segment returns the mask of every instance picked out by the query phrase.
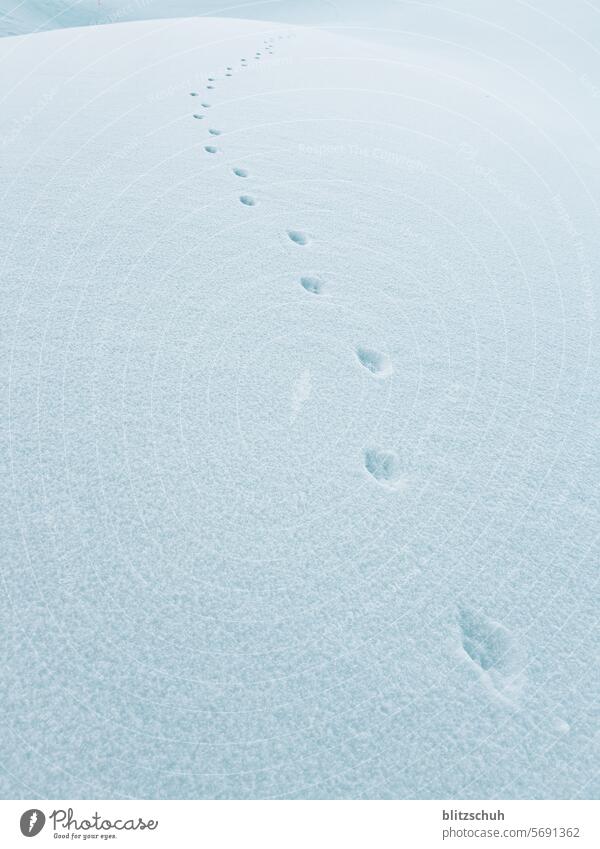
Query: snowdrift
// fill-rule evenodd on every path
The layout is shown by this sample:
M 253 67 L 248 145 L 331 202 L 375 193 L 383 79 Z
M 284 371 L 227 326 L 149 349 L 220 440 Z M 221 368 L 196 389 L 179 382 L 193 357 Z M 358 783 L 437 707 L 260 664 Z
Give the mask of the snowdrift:
M 20 0 L 0 0 L 0 36 L 15 35 L 67 27 L 89 26 L 150 19 L 201 16 L 231 16 L 236 18 L 268 20 L 272 19 L 297 24 L 307 24 L 340 23 L 350 15 L 352 20 L 364 13 L 363 4 L 357 0 L 347 0 L 342 9 L 327 0 L 256 0 L 252 2 L 241 2 L 237 0 L 143 0 Z M 384 2 L 370 5 L 369 14 L 376 10 L 388 20 L 395 10 Z
M 401 52 L 333 34 L 271 23 L 204 18 L 109 25 L 2 39 L 2 358 L 2 494 L 9 520 L 2 539 L 2 796 L 10 798 L 259 798 L 438 798 L 589 797 L 593 792 L 594 613 L 598 402 L 594 286 L 598 258 L 597 147 L 570 112 L 513 69 L 499 93 L 497 62 L 483 55 L 459 58 L 453 45 L 407 44 Z

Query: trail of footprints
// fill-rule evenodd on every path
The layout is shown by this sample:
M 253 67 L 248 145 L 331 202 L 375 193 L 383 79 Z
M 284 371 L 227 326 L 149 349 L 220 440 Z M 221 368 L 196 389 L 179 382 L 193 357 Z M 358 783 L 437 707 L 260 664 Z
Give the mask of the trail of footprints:
M 403 488 L 404 481 L 398 456 L 395 451 L 370 448 L 364 451 L 363 460 L 366 471 L 374 481 L 387 490 L 397 490 Z M 388 355 L 368 347 L 356 346 L 354 354 L 359 365 L 375 379 L 384 380 L 390 377 L 393 371 L 392 362 Z M 319 275 L 302 275 L 298 282 L 302 289 L 311 296 L 322 296 L 326 291 L 326 283 Z M 286 235 L 292 243 L 300 247 L 308 246 L 311 240 L 308 234 L 301 230 L 289 229 Z M 274 55 L 274 38 L 264 39 L 264 47 L 254 53 L 254 61 L 260 61 L 264 51 L 268 55 Z M 247 207 L 255 207 L 258 202 L 251 194 L 241 194 L 238 202 Z M 241 167 L 232 167 L 232 174 L 239 178 L 245 179 L 250 177 L 250 171 Z M 211 156 L 221 152 L 217 144 L 204 144 L 204 151 Z M 215 75 L 207 78 L 206 90 L 216 91 L 218 79 Z M 211 136 L 216 137 L 222 135 L 222 130 L 216 127 L 210 127 L 207 132 Z M 234 75 L 234 66 L 226 66 L 223 77 L 230 78 Z M 242 57 L 239 61 L 240 70 L 248 68 L 248 58 Z M 203 113 L 193 113 L 193 119 L 200 120 L 206 118 Z M 207 101 L 201 101 L 202 108 L 209 109 L 212 104 Z M 190 96 L 199 97 L 200 93 L 192 90 Z
M 508 630 L 499 623 L 470 608 L 460 607 L 458 613 L 458 626 L 462 650 L 491 694 L 506 704 L 513 706 L 517 705 L 525 683 L 525 659 L 522 651 Z M 363 453 L 364 468 L 371 479 L 386 492 L 402 491 L 407 485 L 400 456 L 392 449 L 368 446 Z M 356 345 L 354 352 L 355 358 L 360 367 L 375 380 L 384 381 L 393 374 L 392 360 L 387 354 L 366 345 Z M 299 286 L 311 297 L 323 296 L 327 289 L 326 281 L 319 275 L 307 274 L 299 277 Z M 299 229 L 288 229 L 286 234 L 291 243 L 300 249 L 311 244 L 311 236 Z M 244 206 L 253 208 L 258 202 L 251 194 L 239 194 L 239 202 Z M 252 178 L 247 168 L 236 166 L 231 169 L 232 176 L 243 179 Z M 203 147 L 206 154 L 217 155 L 221 150 L 214 144 L 208 143 Z M 272 55 L 274 47 L 273 39 L 266 39 L 264 43 L 264 52 Z M 216 90 L 217 77 L 208 77 L 206 88 L 211 91 Z M 208 130 L 209 137 L 222 136 L 222 130 L 211 126 Z M 224 76 L 230 78 L 234 72 L 233 66 L 227 66 Z M 248 68 L 248 61 L 245 57 L 240 60 L 240 69 Z M 257 50 L 254 56 L 255 61 L 261 60 L 262 51 Z M 194 113 L 193 118 L 200 120 L 206 116 L 201 113 Z M 203 101 L 200 105 L 205 109 L 210 108 L 211 104 Z M 190 92 L 191 96 L 198 97 L 199 92 Z M 297 411 L 292 418 L 292 424 L 297 415 Z

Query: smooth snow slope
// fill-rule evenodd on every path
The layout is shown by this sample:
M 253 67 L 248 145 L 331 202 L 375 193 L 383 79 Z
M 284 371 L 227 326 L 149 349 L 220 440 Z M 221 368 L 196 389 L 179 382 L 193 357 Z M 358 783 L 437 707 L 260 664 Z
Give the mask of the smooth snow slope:
M 471 49 L 485 53 L 493 43 L 509 38 L 512 46 L 511 61 L 519 47 L 526 46 L 530 56 L 540 51 L 557 59 L 565 48 L 570 54 L 570 63 L 563 71 L 575 72 L 585 53 L 595 54 L 600 27 L 600 6 L 589 0 L 546 0 L 538 5 L 524 4 L 517 0 L 426 0 L 317 0 L 0 0 L 0 36 L 22 34 L 57 28 L 163 18 L 202 16 L 220 16 L 324 27 L 349 34 L 360 34 L 370 39 L 396 44 L 424 33 L 438 37 L 448 47 L 468 44 Z M 569 50 L 574 40 L 578 43 L 576 52 Z
M 237 18 L 284 21 L 288 23 L 305 24 L 339 23 L 353 20 L 361 4 L 356 1 L 339 6 L 331 0 L 19 0 L 0 0 L 0 35 L 14 35 L 59 28 L 161 18 L 198 16 L 231 16 Z M 390 3 L 385 1 L 378 6 L 390 8 Z
M 205 797 L 426 797 L 437 798 L 588 797 L 597 794 L 597 695 L 598 363 L 595 292 L 598 265 L 597 144 L 568 109 L 516 72 L 507 71 L 502 93 L 485 84 L 497 65 L 485 56 L 458 57 L 451 44 L 396 52 L 323 32 L 231 20 L 205 19 L 138 23 L 57 31 L 0 43 L 2 178 L 2 497 L 8 520 L 2 537 L 1 796 L 18 798 Z

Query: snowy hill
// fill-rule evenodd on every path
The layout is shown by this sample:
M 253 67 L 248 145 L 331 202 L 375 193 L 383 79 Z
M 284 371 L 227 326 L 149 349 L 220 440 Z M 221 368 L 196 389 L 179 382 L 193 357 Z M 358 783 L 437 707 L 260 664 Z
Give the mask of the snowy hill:
M 346 21 L 348 14 L 354 21 L 356 14 L 360 17 L 362 4 L 351 0 L 340 8 L 328 0 L 260 0 L 241 3 L 237 0 L 182 0 L 74 0 L 73 0 L 0 0 L 0 35 L 16 35 L 59 28 L 161 18 L 201 16 L 231 16 L 237 18 L 284 21 L 297 24 L 319 24 Z M 389 4 L 379 3 L 379 7 L 389 8 Z
M 597 384 L 598 153 L 587 88 L 557 69 L 557 60 L 516 50 L 514 65 L 428 39 L 405 38 L 401 49 L 302 27 L 207 17 L 66 29 L 0 41 L 1 90 L 3 435 L 1 489 L 9 520 L 3 539 L 1 794 L 10 798 L 212 797 L 586 798 L 596 793 L 593 708 L 597 570 L 598 389 Z

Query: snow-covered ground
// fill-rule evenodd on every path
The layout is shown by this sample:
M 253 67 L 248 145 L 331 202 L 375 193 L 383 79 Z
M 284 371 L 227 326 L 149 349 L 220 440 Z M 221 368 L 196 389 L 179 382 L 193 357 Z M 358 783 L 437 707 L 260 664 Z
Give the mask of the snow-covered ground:
M 411 26 L 383 31 L 381 14 L 398 15 L 397 5 L 373 4 L 373 32 L 363 3 L 360 28 L 322 17 L 328 29 L 221 16 L 69 28 L 0 40 L 2 499 L 8 521 L 1 536 L 0 795 L 8 798 L 217 797 L 583 798 L 597 795 L 598 441 L 599 424 L 597 319 L 600 59 L 594 40 L 600 14 L 588 3 L 545 14 L 506 3 L 493 22 L 465 2 L 448 9 L 404 3 Z M 42 2 L 20 5 L 21 31 L 39 28 Z M 301 16 L 299 3 L 277 5 Z
M 41 30 L 149 19 L 199 16 L 220 16 L 307 25 L 357 27 L 365 24 L 370 27 L 385 28 L 404 23 L 408 9 L 388 0 L 372 0 L 368 4 L 361 0 L 282 0 L 0 0 L 0 35 L 15 35 Z

